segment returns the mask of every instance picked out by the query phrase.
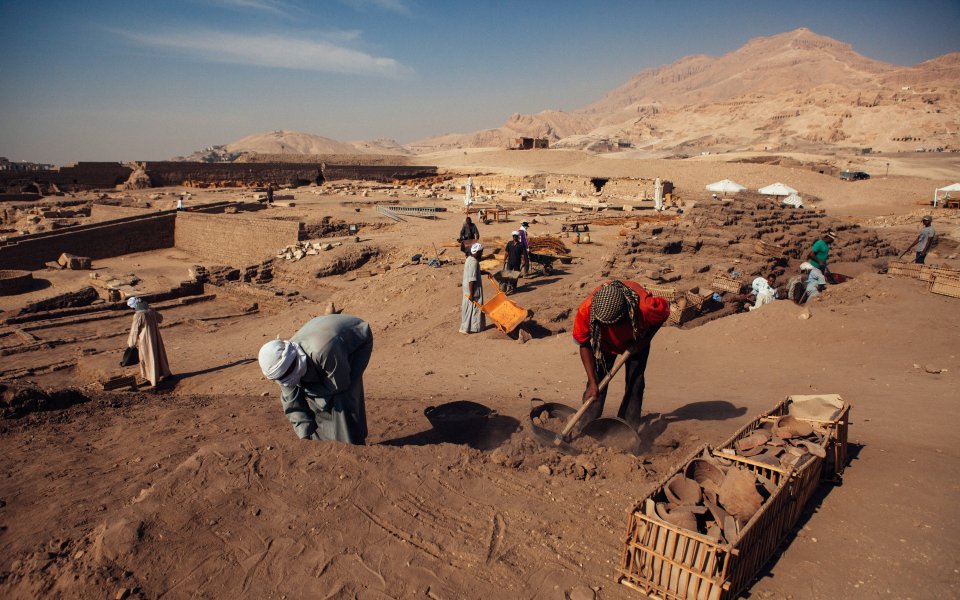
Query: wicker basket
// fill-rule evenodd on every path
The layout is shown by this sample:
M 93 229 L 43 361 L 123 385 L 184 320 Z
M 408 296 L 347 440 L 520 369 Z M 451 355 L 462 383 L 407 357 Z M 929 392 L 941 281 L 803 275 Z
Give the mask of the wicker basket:
M 675 287 L 653 286 L 645 286 L 648 293 L 655 297 L 661 297 L 666 299 L 669 301 L 673 301 L 677 296 L 679 292 Z
M 933 293 L 939 294 L 956 298 L 960 298 L 960 279 L 941 275 L 935 275 L 930 284 L 929 290 Z
M 838 394 L 819 394 L 818 396 L 839 400 L 843 405 L 836 416 L 832 419 L 825 421 L 810 419 L 800 419 L 815 425 L 826 428 L 828 432 L 827 459 L 823 474 L 823 478 L 839 481 L 847 464 L 848 434 L 851 405 L 845 402 Z M 776 418 L 789 413 L 789 406 L 793 401 L 811 397 L 806 395 L 789 396 L 768 413 L 767 418 Z
M 771 411 L 760 416 L 748 423 L 726 440 L 720 448 L 714 451 L 714 455 L 734 462 L 772 480 L 776 485 L 786 485 L 790 499 L 788 503 L 784 503 L 786 513 L 781 522 L 786 532 L 792 529 L 802 514 L 808 501 L 820 483 L 825 460 L 811 455 L 797 468 L 777 467 L 753 460 L 749 457 L 737 456 L 734 447 L 735 442 L 749 435 L 767 421 L 778 418 L 770 413 L 778 410 L 783 402 Z M 829 441 L 825 441 L 825 450 L 829 453 Z
M 697 308 L 691 304 L 687 304 L 682 307 L 675 303 L 670 303 L 670 313 L 668 318 L 668 322 L 670 325 L 679 326 L 688 321 L 696 317 L 698 313 Z
M 739 293 L 742 287 L 742 280 L 732 278 L 722 275 L 716 275 L 711 286 L 716 290 L 733 293 Z
M 888 274 L 898 276 L 916 278 L 920 278 L 921 267 L 924 265 L 899 261 L 891 261 L 888 265 Z
M 711 300 L 713 294 L 713 290 L 701 290 L 698 286 L 686 292 L 685 297 L 689 303 L 695 307 L 698 311 L 702 311 L 706 303 Z
M 754 244 L 754 251 L 761 256 L 770 257 L 780 259 L 784 259 L 786 250 L 780 246 L 757 239 Z
M 791 499 L 786 486 L 778 486 L 762 507 L 749 521 L 735 544 L 715 541 L 701 534 L 683 529 L 647 514 L 645 508 L 673 476 L 684 471 L 695 455 L 660 481 L 651 495 L 635 504 L 629 512 L 627 532 L 619 568 L 618 581 L 649 596 L 666 600 L 728 600 L 736 598 L 774 554 L 783 539 Z
M 939 267 L 935 267 L 924 265 L 920 265 L 919 279 L 932 283 L 935 277 L 941 277 L 945 279 L 960 279 L 960 270 Z

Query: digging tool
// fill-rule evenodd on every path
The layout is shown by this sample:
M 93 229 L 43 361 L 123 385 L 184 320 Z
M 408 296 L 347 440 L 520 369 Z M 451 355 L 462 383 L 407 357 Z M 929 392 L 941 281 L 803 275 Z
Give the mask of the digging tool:
M 608 446 L 610 441 L 616 446 L 628 452 L 634 452 L 639 446 L 639 437 L 636 431 L 627 423 L 621 419 L 613 417 L 595 419 L 587 426 L 592 431 L 583 430 L 585 434 Z M 554 438 L 554 445 L 559 446 L 568 442 L 572 431 L 596 400 L 596 395 L 587 399 L 570 419 L 559 434 Z M 633 349 L 628 349 L 615 363 L 613 367 L 598 385 L 598 394 L 605 389 L 613 378 L 623 365 L 633 355 Z

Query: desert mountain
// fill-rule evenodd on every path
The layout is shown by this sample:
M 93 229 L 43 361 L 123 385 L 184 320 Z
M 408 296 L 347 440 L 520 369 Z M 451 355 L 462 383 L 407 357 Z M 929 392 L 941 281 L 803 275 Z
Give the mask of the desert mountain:
M 787 33 L 753 39 L 739 49 L 721 57 L 688 56 L 666 66 L 644 70 L 596 102 L 573 112 L 544 111 L 535 115 L 513 115 L 501 127 L 468 134 L 440 136 L 409 145 L 417 151 L 459 147 L 508 146 L 516 136 L 547 137 L 554 146 L 606 151 L 627 145 L 660 152 L 685 152 L 710 150 L 869 146 L 886 150 L 911 150 L 917 147 L 956 146 L 960 120 L 960 53 L 949 54 L 911 67 L 900 67 L 861 56 L 849 45 L 803 28 Z

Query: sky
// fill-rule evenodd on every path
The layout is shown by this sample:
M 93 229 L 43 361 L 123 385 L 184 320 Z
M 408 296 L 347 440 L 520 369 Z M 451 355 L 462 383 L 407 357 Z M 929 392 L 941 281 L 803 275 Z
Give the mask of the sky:
M 76 161 L 164 160 L 256 133 L 278 130 L 300 131 L 345 141 L 391 138 L 404 144 L 444 133 L 467 132 L 501 125 L 511 114 L 580 108 L 597 100 L 644 69 L 668 64 L 690 54 L 724 55 L 753 39 L 803 28 L 848 43 L 868 58 L 906 66 L 960 50 L 960 3 L 956 0 L 791 1 L 664 0 L 514 0 L 0 0 L 0 155 L 12 160 L 64 164 Z

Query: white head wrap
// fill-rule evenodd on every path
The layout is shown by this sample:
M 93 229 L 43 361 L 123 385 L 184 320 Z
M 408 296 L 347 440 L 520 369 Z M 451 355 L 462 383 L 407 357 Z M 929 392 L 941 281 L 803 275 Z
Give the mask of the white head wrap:
M 800 270 L 803 271 L 809 271 L 813 269 L 813 267 L 811 263 L 807 262 L 803 262 L 800 266 Z
M 519 236 L 519 231 L 515 231 L 517 230 L 511 232 L 511 236 Z
M 258 357 L 259 363 L 264 376 L 283 385 L 291 387 L 298 385 L 306 370 L 307 364 L 307 358 L 305 353 L 298 343 L 278 339 L 268 342 L 261 347 Z M 289 371 L 288 375 L 283 377 Z
M 143 311 L 148 308 L 148 304 L 141 299 L 137 297 L 129 297 L 127 300 L 127 306 L 135 310 Z
M 483 250 L 483 245 L 478 242 L 473 244 L 472 245 L 470 249 L 470 253 L 473 254 L 477 253 Z

